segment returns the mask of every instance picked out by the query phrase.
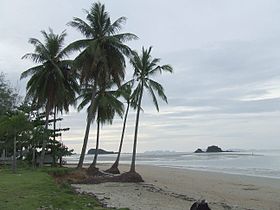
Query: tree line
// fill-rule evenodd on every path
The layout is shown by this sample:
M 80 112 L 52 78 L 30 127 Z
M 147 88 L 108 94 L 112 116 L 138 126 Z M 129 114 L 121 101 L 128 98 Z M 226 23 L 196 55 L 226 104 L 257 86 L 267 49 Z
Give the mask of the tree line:
M 17 159 L 24 160 L 34 167 L 36 167 L 37 162 L 37 158 L 40 154 L 39 150 L 42 148 L 42 139 L 48 138 L 48 144 L 46 145 L 46 149 L 51 157 L 53 159 L 49 162 L 56 166 L 58 158 L 60 161 L 60 166 L 62 163 L 62 157 L 72 154 L 73 150 L 70 150 L 59 141 L 54 138 L 61 133 L 56 132 L 64 129 L 55 129 L 56 120 L 62 120 L 56 118 L 54 113 L 52 113 L 54 117 L 51 121 L 54 125 L 54 129 L 45 130 L 43 125 L 45 124 L 45 113 L 35 109 L 29 102 L 21 102 L 21 97 L 18 95 L 16 90 L 6 81 L 3 73 L 0 74 L 0 95 L 4 97 L 1 98 L 0 117 L 0 155 L 1 153 L 0 161 L 4 164 L 8 164 L 12 158 L 12 168 L 15 173 L 17 166 Z

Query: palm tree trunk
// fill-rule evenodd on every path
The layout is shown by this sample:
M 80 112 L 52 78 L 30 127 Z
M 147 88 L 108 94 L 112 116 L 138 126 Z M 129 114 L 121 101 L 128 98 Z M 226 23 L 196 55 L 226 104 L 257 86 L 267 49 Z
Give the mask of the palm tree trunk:
M 16 165 L 16 131 L 15 133 L 14 140 L 13 144 L 14 142 L 13 149 L 13 166 L 12 164 L 13 173 L 16 173 L 17 166 Z
M 62 156 L 60 156 L 59 159 L 59 166 L 62 167 Z
M 45 151 L 49 136 L 48 137 L 48 133 L 43 139 L 42 149 L 41 154 L 39 165 L 39 167 L 43 167 L 45 155 Z M 50 110 L 47 104 L 46 115 L 45 130 L 46 134 L 48 132 L 49 116 Z
M 124 119 L 122 133 L 120 143 L 117 157 L 115 162 L 112 166 L 111 168 L 118 168 L 120 158 L 123 142 L 125 132 L 126 124 L 128 113 L 130 107 L 130 103 L 128 101 L 128 103 Z
M 33 146 L 32 149 L 32 165 L 34 169 L 36 167 L 36 163 L 35 152 L 36 149 L 35 148 L 37 147 Z
M 23 156 L 23 148 L 21 142 L 19 144 L 19 160 L 22 160 Z
M 54 136 L 53 139 L 55 143 L 56 137 L 55 135 L 56 133 L 55 129 L 56 131 L 56 106 L 54 109 L 54 117 L 53 115 L 54 119 L 53 126 L 54 131 L 53 134 Z
M 53 159 L 53 166 L 56 166 L 56 153 L 55 144 L 56 136 L 55 138 L 56 133 L 55 129 L 56 131 L 56 107 L 54 108 L 53 121 L 54 119 L 53 126 L 53 149 L 52 153 Z
M 100 134 L 99 136 L 100 130 L 100 123 L 98 119 L 97 121 L 97 132 L 96 143 L 96 147 L 95 152 L 94 159 L 91 165 L 90 164 L 90 168 L 96 168 L 97 159 L 99 146 L 99 138 Z
M 134 140 L 133 149 L 132 160 L 130 170 L 130 172 L 135 172 L 135 168 L 136 154 L 137 141 L 138 133 L 138 127 L 140 114 L 141 106 L 142 97 L 143 93 L 143 89 L 144 85 L 142 81 L 141 88 L 141 92 L 139 98 L 139 103 L 137 109 L 136 121 L 135 128 Z
M 88 114 L 87 123 L 85 133 L 82 149 L 79 161 L 77 168 L 80 169 L 82 168 L 85 156 L 88 140 L 90 128 L 92 120 L 94 119 L 95 113 L 93 113 L 93 108 L 95 100 L 96 90 L 97 87 L 95 82 L 92 94 L 91 103 Z

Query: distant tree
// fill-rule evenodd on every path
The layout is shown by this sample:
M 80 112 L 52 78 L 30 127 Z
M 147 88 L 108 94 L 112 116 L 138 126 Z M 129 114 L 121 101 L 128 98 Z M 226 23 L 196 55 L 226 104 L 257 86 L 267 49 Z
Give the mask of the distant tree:
M 129 173 L 135 174 L 139 177 L 135 170 L 136 152 L 138 132 L 140 111 L 141 109 L 141 104 L 144 90 L 146 89 L 150 94 L 157 111 L 159 111 L 159 107 L 156 95 L 158 95 L 161 99 L 167 103 L 167 98 L 164 92 L 164 89 L 161 84 L 160 84 L 151 78 L 160 73 L 165 72 L 163 71 L 172 73 L 174 71 L 170 65 L 165 65 L 159 66 L 160 58 L 152 58 L 151 53 L 152 47 L 149 47 L 149 49 L 142 48 L 142 54 L 140 55 L 136 52 L 134 52 L 132 57 L 130 61 L 134 69 L 134 73 L 133 78 L 129 83 L 133 83 L 136 87 L 132 95 L 133 103 L 137 105 L 137 109 L 136 118 L 134 140 L 133 147 L 132 160 L 130 169 Z M 143 179 L 140 177 L 141 181 Z
M 5 75 L 2 73 L 0 73 L 0 116 L 11 110 L 15 108 L 16 105 L 18 100 L 19 100 L 19 96 L 16 92 L 14 88 L 12 88 L 8 81 L 5 79 Z
M 15 109 L 17 104 L 20 100 L 20 98 L 15 89 L 10 85 L 9 81 L 6 80 L 4 73 L 0 73 L 0 121 L 1 123 L 7 114 Z M 2 154 L 5 158 L 8 152 L 9 153 L 8 147 L 9 149 L 11 142 L 7 141 L 9 137 L 7 133 L 4 134 L 0 135 L 0 155 L 2 152 Z
M 59 160 L 59 166 L 61 167 L 63 163 L 62 160 L 62 158 L 65 156 L 69 156 L 73 154 L 73 149 L 71 150 L 66 146 L 62 143 L 56 140 L 52 139 L 47 146 L 49 149 L 50 147 L 50 152 L 48 152 L 52 155 L 53 161 L 52 165 L 55 166 L 57 166 L 57 160 Z
M 119 33 L 126 19 L 125 17 L 118 18 L 116 21 L 112 22 L 108 13 L 105 9 L 104 5 L 100 3 L 94 3 L 91 7 L 89 11 L 86 11 L 86 21 L 76 17 L 68 24 L 71 26 L 79 30 L 85 37 L 85 39 L 79 40 L 72 43 L 67 47 L 67 51 L 74 51 L 78 50 L 81 52 L 75 59 L 75 67 L 79 70 L 80 80 L 83 85 L 93 84 L 90 102 L 90 105 L 87 118 L 87 123 L 84 138 L 82 149 L 78 165 L 77 168 L 82 168 L 85 155 L 91 123 L 95 117 L 94 106 L 98 86 L 103 87 L 108 83 L 115 82 L 118 86 L 124 78 L 125 72 L 125 56 L 131 55 L 131 49 L 123 43 L 137 38 L 134 34 L 128 33 Z
M 28 131 L 28 130 L 32 129 L 32 126 L 28 118 L 24 113 L 21 112 L 11 113 L 10 115 L 3 118 L 0 124 L 0 134 L 2 134 L 6 133 L 11 135 L 12 137 L 13 135 L 13 162 L 12 167 L 14 172 L 16 172 L 17 166 L 16 168 L 17 150 L 17 138 L 22 135 L 23 135 L 23 133 Z

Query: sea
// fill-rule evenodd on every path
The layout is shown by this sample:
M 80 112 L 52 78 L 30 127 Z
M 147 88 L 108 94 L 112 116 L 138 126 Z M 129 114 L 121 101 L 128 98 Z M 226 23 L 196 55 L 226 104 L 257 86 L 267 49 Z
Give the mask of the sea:
M 201 153 L 179 152 L 168 152 L 160 151 L 140 153 L 137 154 L 137 160 L 136 164 L 143 165 L 151 165 L 165 167 L 187 169 L 194 170 L 218 172 L 231 174 L 235 174 L 251 176 L 274 178 L 280 179 L 280 150 L 253 150 L 251 151 L 228 152 L 216 153 Z M 110 154 L 108 155 L 99 155 L 98 158 L 99 163 L 113 163 L 116 157 L 116 154 Z M 80 156 L 76 154 L 65 158 L 68 164 L 77 164 Z M 122 154 L 120 164 L 130 164 L 131 160 L 131 154 Z M 93 155 L 86 155 L 84 163 L 91 163 L 93 159 Z

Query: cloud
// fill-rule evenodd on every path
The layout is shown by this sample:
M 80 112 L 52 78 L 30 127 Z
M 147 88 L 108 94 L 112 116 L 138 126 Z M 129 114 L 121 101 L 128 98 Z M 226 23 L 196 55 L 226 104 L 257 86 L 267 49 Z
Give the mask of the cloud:
M 156 79 L 164 85 L 169 101 L 168 105 L 160 101 L 160 113 L 156 112 L 148 94 L 144 94 L 143 105 L 144 111 L 140 117 L 140 123 L 138 151 L 162 149 L 166 150 L 191 151 L 197 147 L 205 147 L 210 144 L 217 144 L 229 148 L 275 148 L 280 147 L 278 139 L 278 126 L 280 122 L 280 76 L 279 72 L 280 64 L 279 54 L 280 44 L 280 29 L 278 25 L 280 4 L 278 0 L 247 0 L 230 0 L 226 1 L 214 0 L 210 2 L 189 0 L 183 1 L 177 0 L 173 2 L 156 0 L 152 1 L 144 0 L 139 2 L 126 0 L 120 2 L 105 0 L 106 5 L 113 19 L 123 16 L 128 18 L 124 31 L 132 32 L 138 35 L 141 39 L 130 43 L 131 48 L 139 50 L 141 46 L 153 46 L 153 56 L 162 58 L 162 64 L 170 63 L 174 69 L 174 74 L 157 75 Z M 34 50 L 26 41 L 31 37 L 40 38 L 40 30 L 45 30 L 51 26 L 57 34 L 66 28 L 68 34 L 67 43 L 82 38 L 79 33 L 66 25 L 74 16 L 85 18 L 82 8 L 88 8 L 92 2 L 87 0 L 76 2 L 71 2 L 64 0 L 58 2 L 54 0 L 44 1 L 31 0 L 26 3 L 19 0 L 10 1 L 0 1 L 0 19 L 5 20 L 0 26 L 0 71 L 4 71 L 10 80 L 19 87 L 23 94 L 26 80 L 18 82 L 20 73 L 27 68 L 33 65 L 30 61 L 20 59 L 23 54 Z M 61 126 L 71 128 L 69 132 L 65 132 L 63 136 L 65 143 L 79 152 L 81 147 L 86 121 L 86 115 L 85 111 L 78 113 L 72 109 L 70 113 L 65 116 Z M 122 124 L 122 119 L 117 118 L 112 126 L 104 126 L 101 133 L 102 137 L 101 146 L 110 150 L 117 150 Z M 128 121 L 124 152 L 131 152 L 135 120 L 135 112 L 131 110 Z M 94 147 L 95 131 L 95 123 L 91 129 L 89 147 Z M 132 66 L 127 66 L 127 73 L 128 78 L 132 73 Z

